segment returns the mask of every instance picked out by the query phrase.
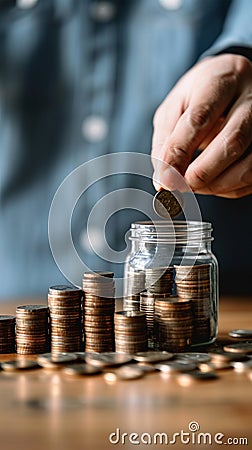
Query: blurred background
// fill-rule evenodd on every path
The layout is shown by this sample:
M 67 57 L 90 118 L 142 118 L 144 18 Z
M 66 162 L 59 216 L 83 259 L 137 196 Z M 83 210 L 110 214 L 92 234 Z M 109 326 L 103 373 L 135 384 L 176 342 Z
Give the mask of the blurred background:
M 178 79 L 202 56 L 228 52 L 239 53 L 252 58 L 251 16 L 252 8 L 250 0 L 113 0 L 105 1 L 83 0 L 0 0 L 0 271 L 1 277 L 0 298 L 4 299 L 17 297 L 46 295 L 49 285 L 66 282 L 54 261 L 49 246 L 47 228 L 49 209 L 56 190 L 68 174 L 80 165 L 96 157 L 115 152 L 133 152 L 150 153 L 153 128 L 152 123 L 154 112 Z M 220 264 L 220 289 L 222 294 L 251 295 L 251 231 L 252 209 L 251 196 L 235 200 L 204 196 L 198 196 L 203 220 L 213 223 L 215 241 L 212 246 Z M 154 194 L 151 179 L 124 174 L 105 178 L 93 184 L 78 201 L 72 217 L 72 236 L 76 250 L 91 270 L 114 270 L 116 276 L 122 276 L 123 264 L 113 265 L 96 256 L 89 245 L 86 229 L 89 213 L 98 200 L 115 189 L 138 188 Z M 124 248 L 124 235 L 131 223 L 145 217 L 134 210 L 122 210 L 112 216 L 106 226 L 106 235 L 109 245 L 116 250 Z M 60 213 L 57 224 L 58 246 L 64 258 L 68 258 Z M 101 241 L 101 254 L 103 242 L 100 238 L 100 224 L 97 216 L 97 229 L 93 229 L 94 240 Z

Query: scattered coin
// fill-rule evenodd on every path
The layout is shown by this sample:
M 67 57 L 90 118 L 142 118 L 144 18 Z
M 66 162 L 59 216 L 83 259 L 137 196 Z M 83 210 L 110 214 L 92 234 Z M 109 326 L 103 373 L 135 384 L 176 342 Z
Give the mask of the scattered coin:
M 132 356 L 124 353 L 112 352 L 106 352 L 102 353 L 88 353 L 86 357 L 86 362 L 94 366 L 99 367 L 108 367 L 122 365 L 127 363 L 131 361 L 132 360 Z
M 245 342 L 241 343 L 229 344 L 223 347 L 224 351 L 234 353 L 243 353 L 245 354 L 252 353 L 252 342 Z
M 217 374 L 214 372 L 208 371 L 210 372 L 202 372 L 198 370 L 195 370 L 190 372 L 177 375 L 176 379 L 178 383 L 182 386 L 188 386 L 195 382 L 200 381 L 208 381 L 215 380 L 219 378 Z
M 58 353 L 54 354 L 52 353 L 48 353 L 46 354 L 42 354 L 37 357 L 37 361 L 39 365 L 45 368 L 52 369 L 56 369 L 60 368 L 60 366 L 77 360 L 77 358 L 76 354 L 72 353 Z
M 35 361 L 24 359 L 18 359 L 16 360 L 5 361 L 3 362 L 1 364 L 2 369 L 6 371 L 13 371 L 26 370 L 39 368 L 39 366 L 37 362 Z
M 247 361 L 248 359 L 246 355 L 235 353 L 228 352 L 221 350 L 216 350 L 213 352 L 209 352 L 209 356 L 211 357 L 211 361 L 215 362 L 219 362 L 223 361 L 225 362 L 238 361 L 236 360 L 243 361 Z
M 121 367 L 113 372 L 108 372 L 104 374 L 104 376 L 105 380 L 110 382 L 118 380 L 133 380 L 141 378 L 144 376 L 144 371 L 136 366 L 131 365 L 129 366 L 126 365 Z
M 174 218 L 182 213 L 183 198 L 181 193 L 177 191 L 172 191 L 161 189 L 155 195 L 153 199 L 153 208 L 157 215 L 163 218 Z
M 229 335 L 230 336 L 234 338 L 243 338 L 248 339 L 252 338 L 252 330 L 246 329 L 238 329 L 236 330 L 232 330 L 228 333 Z
M 92 365 L 84 363 L 80 364 L 73 364 L 69 366 L 64 366 L 62 370 L 63 373 L 71 376 L 86 375 L 95 375 L 101 373 L 101 369 Z
M 197 363 L 204 363 L 209 362 L 211 358 L 210 357 L 208 353 L 194 352 L 191 352 L 187 353 L 177 353 L 175 356 L 176 359 L 184 359 Z
M 133 357 L 135 361 L 140 362 L 151 363 L 155 363 L 168 360 L 172 358 L 173 356 L 173 354 L 169 352 L 163 351 L 149 351 L 145 352 L 140 352 L 136 353 Z
M 196 364 L 192 362 L 182 361 L 183 360 L 179 361 L 173 361 L 165 363 L 156 364 L 155 366 L 159 371 L 167 373 L 182 372 L 190 371 L 196 369 Z
M 252 359 L 248 361 L 234 361 L 230 363 L 232 367 L 233 367 L 235 371 L 240 372 L 246 372 L 250 370 L 252 370 Z

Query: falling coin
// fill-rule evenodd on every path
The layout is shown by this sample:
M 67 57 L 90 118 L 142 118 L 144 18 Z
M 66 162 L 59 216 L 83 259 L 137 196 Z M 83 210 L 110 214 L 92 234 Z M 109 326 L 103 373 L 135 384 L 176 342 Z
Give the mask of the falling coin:
M 164 189 L 162 189 L 156 193 L 153 199 L 153 208 L 156 213 L 161 217 L 166 218 L 174 218 L 179 215 L 182 211 L 182 204 L 183 206 L 182 195 L 177 191 L 172 192 Z
M 234 338 L 244 338 L 248 339 L 252 338 L 252 330 L 246 329 L 238 329 L 236 330 L 232 330 L 228 333 L 229 335 L 230 336 Z

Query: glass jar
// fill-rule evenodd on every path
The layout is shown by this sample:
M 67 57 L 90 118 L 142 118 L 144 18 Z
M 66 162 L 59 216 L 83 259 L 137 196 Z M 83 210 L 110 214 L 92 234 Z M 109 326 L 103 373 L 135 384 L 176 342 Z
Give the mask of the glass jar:
M 140 310 L 146 313 L 149 347 L 161 350 L 176 351 L 183 351 L 189 348 L 211 343 L 216 339 L 218 324 L 218 266 L 217 261 L 211 250 L 212 232 L 212 223 L 176 221 L 158 221 L 156 222 L 137 222 L 132 224 L 130 238 L 132 245 L 131 250 L 125 262 L 124 309 L 129 311 Z

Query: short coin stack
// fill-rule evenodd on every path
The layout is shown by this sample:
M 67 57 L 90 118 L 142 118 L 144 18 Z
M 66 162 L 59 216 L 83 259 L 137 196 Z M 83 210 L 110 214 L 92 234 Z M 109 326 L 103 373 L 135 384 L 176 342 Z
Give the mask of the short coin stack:
M 170 298 L 155 300 L 155 325 L 156 345 L 157 349 L 178 352 L 187 349 L 192 343 L 193 324 L 192 315 L 192 304 L 191 300 L 183 299 L 180 300 L 174 296 Z
M 84 322 L 85 344 L 85 351 L 90 352 L 108 352 L 114 350 L 114 321 L 115 301 L 114 297 L 115 293 L 114 280 L 114 276 L 113 272 L 86 272 L 83 277 L 84 305 Z
M 164 298 L 166 294 L 157 294 L 151 293 L 147 291 L 148 292 L 142 292 L 140 295 L 140 311 L 145 313 L 146 317 L 147 324 L 148 346 L 148 348 L 154 348 L 155 344 L 154 324 L 155 302 L 156 299 Z
M 139 311 L 140 303 L 140 294 L 145 288 L 145 275 L 144 271 L 138 270 L 140 271 L 135 271 L 131 273 L 128 273 L 126 277 L 126 289 L 127 295 L 125 298 L 124 296 L 123 305 L 124 310 L 129 311 Z
M 0 353 L 14 353 L 15 351 L 15 316 L 7 315 L 0 315 Z
M 120 311 L 115 313 L 115 341 L 116 351 L 125 353 L 129 354 L 133 354 L 139 352 L 146 351 L 148 342 L 147 333 L 147 328 L 146 317 L 143 312 L 131 311 Z
M 192 300 L 194 328 L 193 337 L 193 344 L 202 343 L 209 340 L 211 337 L 211 297 L 210 274 L 210 264 L 200 264 L 202 265 L 188 266 L 175 266 L 177 291 L 179 298 L 188 299 Z
M 151 293 L 160 294 L 166 294 L 168 295 L 172 294 L 173 282 L 173 269 L 170 267 L 166 268 L 162 267 L 156 268 L 148 268 L 145 270 L 146 274 L 146 279 L 145 286 L 147 291 Z
M 18 306 L 16 310 L 16 350 L 18 354 L 37 354 L 47 352 L 50 344 L 49 339 L 49 308 L 44 305 L 24 305 L 22 306 Z
M 81 350 L 83 342 L 82 323 L 82 291 L 79 289 L 71 286 L 61 285 L 56 286 L 49 287 L 48 299 L 48 303 L 50 310 L 51 332 L 51 352 L 54 354 L 64 352 L 76 352 Z

